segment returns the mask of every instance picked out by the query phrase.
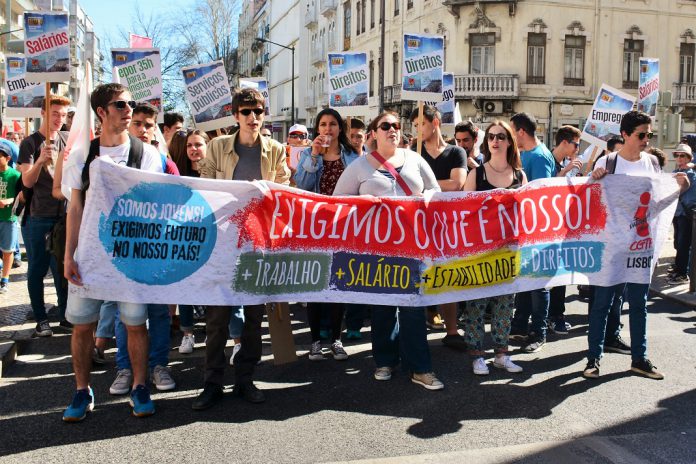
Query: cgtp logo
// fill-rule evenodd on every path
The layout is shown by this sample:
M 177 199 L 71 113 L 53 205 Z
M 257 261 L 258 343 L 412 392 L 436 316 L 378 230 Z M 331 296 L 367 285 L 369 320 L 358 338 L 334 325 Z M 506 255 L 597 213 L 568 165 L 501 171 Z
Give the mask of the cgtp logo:
M 630 229 L 635 229 L 638 239 L 631 244 L 629 248 L 632 251 L 644 251 L 652 249 L 653 240 L 650 236 L 650 229 L 648 220 L 649 214 L 649 203 L 652 195 L 648 192 L 644 192 L 639 196 L 640 203 L 634 215 L 634 219 L 630 225 Z

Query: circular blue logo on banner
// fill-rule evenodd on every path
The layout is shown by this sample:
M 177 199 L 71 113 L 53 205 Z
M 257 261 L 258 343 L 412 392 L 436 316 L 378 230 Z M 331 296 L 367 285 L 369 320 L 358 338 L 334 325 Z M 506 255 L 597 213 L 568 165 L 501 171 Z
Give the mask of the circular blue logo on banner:
M 139 184 L 116 199 L 109 216 L 101 215 L 99 229 L 99 237 L 106 251 L 119 271 L 136 282 L 151 285 L 164 285 L 177 282 L 191 275 L 208 261 L 216 242 L 217 228 L 214 214 L 206 200 L 197 192 L 184 185 L 155 183 Z

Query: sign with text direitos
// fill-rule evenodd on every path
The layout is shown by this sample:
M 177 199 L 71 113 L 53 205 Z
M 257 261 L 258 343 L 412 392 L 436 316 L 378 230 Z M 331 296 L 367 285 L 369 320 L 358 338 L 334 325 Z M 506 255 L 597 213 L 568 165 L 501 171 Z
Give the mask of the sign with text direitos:
M 679 192 L 676 181 L 668 174 L 647 177 L 615 175 L 596 183 L 587 178 L 553 178 L 534 181 L 516 191 L 448 192 L 429 194 L 425 198 L 329 197 L 267 182 L 243 182 L 170 176 L 134 170 L 98 158 L 91 166 L 91 185 L 81 227 L 76 258 L 85 287 L 71 287 L 71 291 L 88 297 L 129 302 L 218 305 L 292 301 L 315 301 L 422 306 L 571 284 L 613 285 L 622 282 L 649 283 L 660 249 L 669 231 Z
M 413 34 L 404 34 L 404 41 L 402 89 L 401 98 L 405 100 L 419 100 L 437 102 L 442 101 L 442 93 L 444 61 L 444 38 L 440 36 Z
M 33 82 L 64 82 L 70 80 L 70 51 L 68 21 L 68 12 L 26 11 L 24 15 L 24 30 L 25 34 L 24 47 L 26 58 L 26 79 Z
M 660 84 L 659 75 L 659 59 L 641 57 L 639 61 L 639 92 L 637 109 L 646 113 L 653 117 L 656 115 L 656 110 L 659 93 Z
M 620 125 L 623 115 L 632 109 L 637 98 L 604 84 L 603 84 L 596 98 L 582 133 L 581 138 L 603 150 L 606 150 L 606 142 L 613 137 L 620 136 Z
M 25 63 L 26 59 L 23 55 L 15 54 L 5 54 L 5 72 L 6 78 L 5 83 L 6 103 L 5 116 L 12 117 L 32 118 L 41 116 L 42 103 L 44 95 L 44 90 L 42 84 L 27 81 L 25 71 Z
M 343 116 L 350 116 L 361 115 L 368 107 L 368 86 L 370 77 L 366 53 L 362 52 L 328 53 L 328 59 L 329 69 L 328 74 L 329 106 L 337 110 Z
M 120 83 L 128 87 L 133 99 L 139 103 L 148 103 L 158 109 L 158 122 L 163 122 L 163 114 L 162 99 L 163 95 L 161 69 L 161 58 L 159 49 L 112 49 L 112 64 L 114 69 L 113 78 L 114 82 Z
M 186 91 L 186 95 L 195 123 L 196 128 L 205 131 L 210 131 L 234 125 L 234 120 L 232 113 L 232 99 L 223 61 L 214 62 L 182 68 Z
M 269 96 L 268 83 L 266 79 L 262 78 L 239 78 L 239 86 L 241 89 L 248 88 L 252 88 L 257 90 L 261 93 L 265 100 L 265 114 L 270 116 L 270 101 Z

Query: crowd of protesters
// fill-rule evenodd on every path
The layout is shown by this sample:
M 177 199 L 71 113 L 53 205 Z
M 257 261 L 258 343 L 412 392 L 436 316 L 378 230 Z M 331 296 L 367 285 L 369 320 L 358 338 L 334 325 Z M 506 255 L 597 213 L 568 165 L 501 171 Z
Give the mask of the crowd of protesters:
M 516 189 L 535 179 L 581 176 L 589 164 L 594 181 L 610 174 L 648 175 L 661 172 L 665 155 L 649 149 L 651 119 L 647 114 L 631 110 L 621 120 L 621 137 L 608 141 L 606 153 L 594 160 L 579 159 L 580 131 L 571 125 L 558 128 L 552 151 L 537 138 L 537 122 L 531 114 L 518 113 L 508 121 L 496 120 L 481 129 L 471 122 L 457 123 L 450 143 L 443 138 L 440 113 L 429 105 L 409 117 L 420 138 L 402 132 L 400 115 L 386 110 L 367 124 L 356 118 L 345 120 L 332 108 L 318 113 L 312 133 L 301 123 L 290 127 L 286 144 L 279 143 L 265 124 L 265 99 L 256 89 L 236 91 L 231 107 L 238 124 L 234 128 L 209 133 L 185 128 L 183 115 L 167 113 L 160 128 L 155 107 L 134 102 L 128 90 L 118 83 L 98 86 L 91 95 L 91 106 L 99 121 L 100 133 L 85 152 L 70 154 L 86 161 L 62 169 L 70 102 L 66 97 L 50 96 L 48 109 L 39 130 L 22 139 L 0 140 L 0 249 L 3 253 L 0 292 L 8 292 L 11 268 L 20 266 L 19 237 L 20 228 L 27 254 L 27 285 L 38 337 L 52 336 L 44 299 L 44 280 L 50 268 L 58 298 L 59 328 L 72 332 L 71 349 L 77 389 L 63 416 L 64 422 L 80 422 L 94 406 L 95 394 L 89 383 L 92 363 L 105 364 L 105 351 L 115 337 L 117 372 L 109 391 L 113 395 L 129 395 L 133 416 L 144 417 L 156 412 L 149 385 L 163 392 L 177 387 L 167 359 L 172 345 L 172 326 L 180 329 L 179 353 L 186 355 L 196 348 L 194 329 L 196 317 L 205 321 L 205 365 L 202 389 L 191 405 L 194 410 L 208 409 L 223 398 L 225 365 L 232 364 L 235 373 L 234 394 L 254 404 L 265 401 L 264 393 L 253 384 L 254 370 L 261 357 L 261 331 L 265 305 L 200 306 L 148 304 L 96 300 L 68 292 L 68 285 L 83 285 L 79 265 L 74 259 L 85 200 L 89 193 L 89 164 L 98 156 L 126 166 L 169 175 L 247 181 L 261 179 L 325 195 L 422 196 L 427 192 Z M 342 340 L 361 340 L 365 322 L 370 321 L 375 380 L 389 382 L 400 364 L 413 383 L 431 391 L 445 387 L 433 371 L 426 330 L 444 330 L 443 345 L 469 354 L 473 375 L 489 375 L 489 365 L 513 375 L 523 370 L 510 357 L 509 341 L 521 342 L 523 353 L 534 353 L 544 348 L 548 331 L 563 335 L 573 328 L 565 318 L 565 286 L 444 304 L 429 308 L 304 302 L 311 338 L 308 360 L 348 359 Z M 606 351 L 631 355 L 631 371 L 654 380 L 664 378 L 647 356 L 646 318 L 647 284 L 622 283 L 611 287 L 586 287 L 581 290 L 590 298 L 587 365 L 581 374 L 588 379 L 599 377 L 600 360 Z M 682 191 L 674 220 L 676 257 L 669 280 L 674 284 L 688 282 L 692 207 L 696 205 L 696 186 L 691 147 L 681 143 L 674 152 L 676 163 L 675 177 Z M 629 301 L 630 346 L 620 336 L 623 300 Z M 485 323 L 489 317 L 494 356 L 490 364 L 486 363 Z M 235 345 L 229 356 L 224 352 L 230 338 Z M 300 152 L 296 162 L 291 161 L 292 151 Z

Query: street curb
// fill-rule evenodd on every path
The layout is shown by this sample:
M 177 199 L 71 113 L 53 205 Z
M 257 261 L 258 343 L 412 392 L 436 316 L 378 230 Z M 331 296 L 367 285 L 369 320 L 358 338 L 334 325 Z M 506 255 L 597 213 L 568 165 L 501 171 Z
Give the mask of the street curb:
M 15 361 L 17 354 L 17 343 L 13 340 L 9 340 L 0 342 L 0 378 L 3 378 L 7 370 L 11 364 Z
M 671 294 L 665 293 L 655 288 L 650 287 L 650 293 L 658 296 L 664 299 L 675 302 L 693 309 L 696 309 L 696 304 L 690 303 L 679 296 Z

